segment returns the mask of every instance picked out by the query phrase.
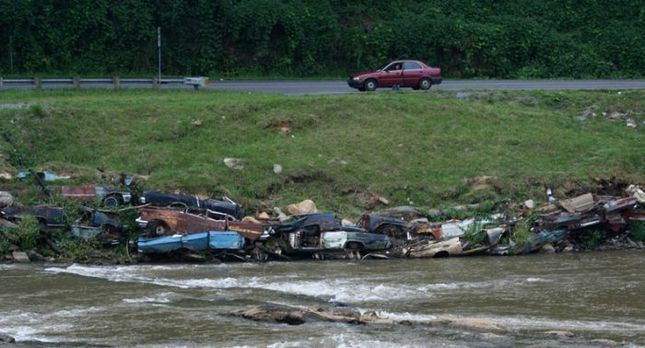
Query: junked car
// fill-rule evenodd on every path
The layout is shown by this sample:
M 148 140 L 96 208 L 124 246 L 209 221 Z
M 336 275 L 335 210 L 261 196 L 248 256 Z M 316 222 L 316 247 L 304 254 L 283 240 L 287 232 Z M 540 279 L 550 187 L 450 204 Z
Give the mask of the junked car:
M 62 196 L 71 198 L 96 200 L 106 206 L 116 206 L 130 203 L 132 199 L 132 194 L 128 191 L 124 191 L 114 188 L 99 186 L 62 186 L 60 189 Z
M 88 208 L 84 208 L 84 209 L 80 216 L 71 226 L 71 232 L 73 236 L 86 240 L 99 239 L 113 245 L 120 243 L 125 228 L 119 219 L 115 215 Z
M 222 200 L 214 199 L 209 199 L 203 200 L 198 198 L 198 197 L 180 194 L 163 193 L 161 192 L 149 191 L 144 193 L 140 199 L 140 204 L 148 204 L 156 206 L 164 206 L 184 208 L 198 208 L 219 213 L 224 217 L 229 217 L 238 220 L 242 219 L 245 215 L 245 211 L 239 204 L 224 196 Z
M 374 71 L 355 73 L 350 76 L 348 80 L 348 85 L 361 91 L 372 91 L 382 87 L 391 87 L 395 85 L 402 87 L 410 87 L 414 89 L 429 90 L 432 85 L 436 85 L 442 83 L 441 69 L 437 67 L 432 67 L 421 61 L 417 60 L 396 60 L 386 64 L 380 68 Z
M 0 212 L 1 217 L 13 223 L 17 223 L 25 216 L 33 216 L 38 220 L 43 230 L 64 227 L 66 224 L 64 212 L 63 208 L 42 205 L 38 206 L 18 206 L 15 205 L 5 208 Z
M 392 244 L 388 236 L 384 234 L 370 233 L 361 228 L 354 226 L 344 226 L 334 214 L 310 214 L 306 215 L 294 216 L 291 220 L 270 228 L 266 233 L 271 237 L 265 242 L 265 246 L 273 252 L 279 254 L 283 253 L 290 254 L 315 253 L 325 251 L 375 251 L 389 249 Z
M 144 207 L 139 209 L 139 216 L 136 220 L 139 227 L 145 229 L 151 237 L 167 236 L 177 234 L 188 234 L 207 231 L 234 231 L 242 235 L 250 241 L 256 241 L 262 236 L 266 226 L 259 223 L 213 219 L 207 216 L 193 214 L 184 210 L 166 208 Z
M 206 231 L 189 234 L 177 234 L 152 238 L 141 236 L 138 241 L 138 252 L 147 254 L 158 253 L 166 253 L 183 249 L 194 251 L 219 250 L 240 250 L 244 248 L 246 244 L 246 238 L 236 232 L 230 231 Z

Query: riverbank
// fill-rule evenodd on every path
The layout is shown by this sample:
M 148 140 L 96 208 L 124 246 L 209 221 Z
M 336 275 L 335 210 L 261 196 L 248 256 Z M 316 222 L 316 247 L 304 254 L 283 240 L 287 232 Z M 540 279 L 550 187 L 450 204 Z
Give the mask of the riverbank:
M 4 141 L 0 147 L 1 189 L 15 192 L 17 201 L 25 205 L 46 204 L 64 207 L 69 222 L 76 220 L 82 204 L 56 196 L 42 197 L 33 182 L 14 179 L 25 167 L 20 160 L 37 170 L 48 170 L 69 178 L 51 185 L 104 185 L 112 182 L 107 174 L 130 173 L 142 178 L 142 189 L 194 194 L 204 198 L 228 195 L 254 215 L 309 198 L 315 201 L 320 211 L 332 212 L 356 222 L 362 213 L 403 205 L 415 206 L 431 223 L 499 213 L 513 201 L 518 206 L 530 199 L 537 205 L 546 201 L 545 190 L 550 187 L 554 196 L 564 199 L 588 192 L 621 196 L 627 184 L 645 184 L 643 139 L 645 91 L 464 92 L 392 93 L 328 96 L 287 96 L 207 91 L 87 91 L 13 91 L 0 93 L 0 118 L 17 145 L 18 153 Z M 132 250 L 122 246 L 103 252 L 93 243 L 80 243 L 62 235 L 66 261 L 88 262 L 106 252 L 110 261 L 124 262 L 133 257 Z M 122 213 L 130 242 L 141 232 L 135 229 L 136 210 Z M 56 257 L 41 251 L 43 257 Z

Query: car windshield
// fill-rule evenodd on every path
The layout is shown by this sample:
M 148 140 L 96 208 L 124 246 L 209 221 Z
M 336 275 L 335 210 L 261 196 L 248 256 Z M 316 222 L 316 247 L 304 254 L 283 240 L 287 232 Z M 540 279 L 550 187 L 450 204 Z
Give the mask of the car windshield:
M 392 63 L 390 62 L 387 63 L 381 66 L 376 70 L 380 71 L 385 70 L 385 68 L 389 66 Z

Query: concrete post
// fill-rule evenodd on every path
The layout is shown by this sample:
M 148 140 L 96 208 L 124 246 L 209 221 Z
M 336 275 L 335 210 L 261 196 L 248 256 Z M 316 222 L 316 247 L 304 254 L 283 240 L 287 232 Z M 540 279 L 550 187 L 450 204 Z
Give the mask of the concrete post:
M 120 78 L 118 76 L 114 76 L 112 79 L 113 86 L 114 90 L 116 90 L 120 89 Z
M 36 76 L 33 80 L 34 85 L 36 89 L 41 89 L 42 85 L 42 83 L 41 78 L 37 77 Z
M 80 78 L 78 77 L 73 77 L 72 81 L 73 85 L 74 88 L 76 89 L 80 89 Z
M 157 77 L 153 77 L 152 80 L 153 88 L 155 89 L 159 89 L 160 87 L 160 82 Z

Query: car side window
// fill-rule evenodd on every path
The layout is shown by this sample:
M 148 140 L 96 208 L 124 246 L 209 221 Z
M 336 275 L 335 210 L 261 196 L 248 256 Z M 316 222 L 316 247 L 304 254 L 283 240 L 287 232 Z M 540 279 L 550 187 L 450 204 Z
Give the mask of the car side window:
M 421 69 L 421 67 L 418 63 L 412 62 L 405 62 L 403 65 L 403 69 L 406 70 L 417 70 Z
M 386 68 L 386 71 L 392 71 L 401 70 L 401 63 L 394 63 L 396 64 L 392 64 Z

